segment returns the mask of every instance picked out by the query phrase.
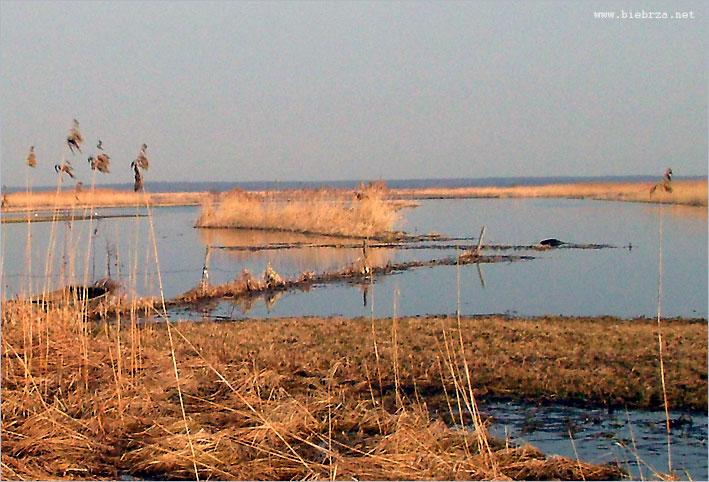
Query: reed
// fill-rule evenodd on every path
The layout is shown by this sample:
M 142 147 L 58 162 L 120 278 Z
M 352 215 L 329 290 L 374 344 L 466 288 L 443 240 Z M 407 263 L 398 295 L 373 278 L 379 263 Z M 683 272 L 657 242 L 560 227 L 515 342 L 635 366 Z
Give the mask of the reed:
M 386 191 L 377 186 L 371 186 L 362 190 L 358 196 L 348 202 L 334 196 L 327 190 L 313 192 L 308 195 L 285 201 L 264 200 L 263 197 L 237 190 L 223 195 L 218 205 L 210 201 L 203 204 L 202 213 L 196 223 L 197 228 L 240 228 L 274 230 L 363 238 L 384 238 L 394 236 L 393 227 L 397 219 L 396 206 L 387 199 Z
M 646 182 L 628 183 L 591 183 L 559 184 L 539 186 L 486 187 L 406 189 L 392 190 L 392 196 L 405 199 L 442 198 L 571 198 L 673 204 L 693 206 L 707 206 L 708 193 L 706 180 L 674 180 L 672 184 L 673 189 L 671 193 L 658 189 L 655 193 L 650 193 L 654 184 Z
M 144 199 L 140 193 L 102 188 L 97 188 L 87 191 L 77 192 L 73 189 L 61 189 L 57 192 L 42 191 L 24 192 L 18 192 L 5 194 L 6 204 L 3 212 L 30 210 L 46 210 L 56 207 L 60 209 L 84 209 L 90 206 L 95 207 L 134 207 L 136 202 L 143 203 Z M 203 192 L 185 192 L 183 193 L 145 193 L 148 203 L 152 206 L 199 205 L 209 193 Z
M 276 328 L 271 321 L 248 323 L 183 323 L 139 326 L 143 355 L 141 368 L 131 371 L 120 370 L 118 360 L 131 358 L 130 344 L 117 342 L 127 325 L 90 325 L 86 358 L 71 345 L 83 321 L 79 311 L 68 309 L 37 310 L 12 302 L 3 308 L 2 380 L 3 412 L 3 479 L 38 478 L 115 479 L 128 474 L 142 478 L 192 479 L 196 465 L 199 478 L 226 480 L 244 479 L 329 478 L 400 480 L 565 478 L 590 480 L 620 477 L 618 468 L 547 456 L 529 447 L 512 448 L 488 435 L 483 418 L 469 425 L 471 394 L 468 380 L 475 368 L 466 372 L 464 359 L 476 365 L 466 333 L 462 333 L 465 353 L 450 342 L 450 358 L 445 357 L 443 387 L 457 385 L 469 395 L 459 394 L 465 425 L 458 428 L 445 423 L 446 416 L 436 415 L 437 408 L 451 404 L 451 400 L 437 404 L 430 397 L 433 380 L 441 390 L 441 381 L 434 371 L 429 383 L 423 373 L 432 366 L 412 347 L 422 326 L 419 320 L 398 318 L 394 341 L 392 320 L 376 320 L 383 382 L 381 395 L 371 387 L 363 370 L 373 353 L 355 338 L 369 339 L 368 320 L 281 320 Z M 43 326 L 50 319 L 49 369 L 44 373 L 37 367 L 26 367 L 18 349 L 23 343 L 19 322 Z M 457 319 L 443 322 L 451 342 L 460 336 Z M 424 402 L 415 402 L 414 384 L 419 386 Z M 88 366 L 88 386 L 81 378 L 81 365 Z M 434 321 L 431 334 L 440 339 L 442 334 Z M 46 376 L 47 392 L 35 389 Z M 175 363 L 179 366 L 179 391 L 176 384 Z M 460 325 L 465 332 L 469 321 L 463 318 Z M 30 349 L 42 350 L 35 340 Z M 399 396 L 394 384 L 399 377 Z

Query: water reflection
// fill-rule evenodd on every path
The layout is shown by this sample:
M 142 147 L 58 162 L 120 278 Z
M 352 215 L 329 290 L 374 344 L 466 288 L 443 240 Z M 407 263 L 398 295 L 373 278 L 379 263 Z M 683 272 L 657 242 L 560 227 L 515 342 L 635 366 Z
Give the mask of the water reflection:
M 308 270 L 317 273 L 337 270 L 356 261 L 363 256 L 361 247 L 362 239 L 337 238 L 308 234 L 245 229 L 198 229 L 201 241 L 207 246 L 223 250 L 225 256 L 231 259 L 233 263 L 247 265 L 260 264 L 264 267 L 269 261 L 276 271 L 289 277 L 296 277 Z M 369 262 L 375 265 L 384 265 L 394 258 L 394 250 L 389 248 L 368 249 Z M 333 247 L 319 247 L 319 245 L 332 245 L 334 244 L 351 245 L 351 248 Z

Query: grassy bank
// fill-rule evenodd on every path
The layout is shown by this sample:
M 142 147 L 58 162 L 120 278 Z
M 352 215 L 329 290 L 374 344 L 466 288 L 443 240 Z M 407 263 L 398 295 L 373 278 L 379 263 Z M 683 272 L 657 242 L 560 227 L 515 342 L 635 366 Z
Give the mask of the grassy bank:
M 673 193 L 668 193 L 659 189 L 650 194 L 653 183 L 587 183 L 538 186 L 446 188 L 397 189 L 389 191 L 389 196 L 394 199 L 481 198 L 532 198 L 536 197 L 575 198 L 673 204 L 693 206 L 707 206 L 707 180 L 699 181 L 673 181 Z M 3 194 L 3 212 L 23 210 L 45 210 L 56 206 L 61 209 L 76 208 L 87 206 L 100 207 L 134 206 L 137 201 L 143 203 L 142 197 L 131 191 L 120 191 L 98 188 L 93 194 L 87 191 L 76 193 L 74 189 L 63 189 L 57 198 L 56 191 L 34 192 L 29 195 L 25 192 Z M 285 191 L 251 192 L 246 195 L 236 192 L 213 195 L 206 192 L 172 193 L 147 193 L 148 201 L 153 205 L 205 205 L 205 216 L 218 225 L 211 210 L 218 210 L 217 205 L 221 200 L 244 200 L 248 197 L 252 202 L 313 200 L 313 190 L 287 190 Z M 327 190 L 328 199 L 352 200 L 354 193 L 348 190 Z M 237 221 L 254 227 L 264 222 L 252 220 L 245 223 L 243 217 Z
M 418 480 L 459 479 L 607 479 L 620 476 L 617 469 L 546 456 L 531 448 L 515 449 L 489 437 L 475 400 L 502 398 L 541 401 L 657 407 L 662 397 L 658 374 L 656 326 L 652 320 L 621 320 L 610 318 L 544 318 L 507 320 L 501 317 L 456 318 L 350 319 L 295 318 L 228 323 L 135 324 L 135 317 L 127 316 L 110 325 L 87 324 L 78 310 L 54 310 L 46 313 L 15 303 L 4 303 L 2 315 L 2 479 L 115 479 L 126 473 L 142 478 L 191 479 L 197 470 L 201 479 L 262 479 L 323 478 Z M 707 410 L 706 322 L 664 321 L 665 365 L 670 411 L 681 408 Z
M 392 196 L 407 199 L 466 198 L 574 198 L 604 200 L 672 204 L 695 206 L 707 206 L 708 189 L 706 180 L 696 181 L 672 181 L 673 192 L 667 192 L 659 188 L 651 195 L 651 189 L 656 184 L 647 182 L 627 183 L 585 183 L 536 186 L 492 187 L 441 188 L 407 189 L 392 190 Z
M 109 189 L 96 189 L 92 191 L 87 188 L 79 192 L 74 189 L 65 189 L 59 191 L 17 192 L 3 195 L 3 212 L 24 211 L 22 210 L 80 209 L 88 207 L 118 207 L 144 205 L 146 201 L 142 192 L 124 191 Z M 210 194 L 205 192 L 180 192 L 178 193 L 146 193 L 148 203 L 155 206 L 200 205 Z

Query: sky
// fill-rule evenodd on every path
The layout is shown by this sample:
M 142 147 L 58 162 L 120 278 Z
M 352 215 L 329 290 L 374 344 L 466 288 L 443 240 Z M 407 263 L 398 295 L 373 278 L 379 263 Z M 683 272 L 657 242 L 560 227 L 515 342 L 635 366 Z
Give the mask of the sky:
M 97 183 L 132 183 L 131 164 L 144 142 L 151 162 L 145 181 L 297 181 L 544 176 L 659 175 L 669 166 L 677 176 L 707 174 L 709 9 L 702 2 L 614 1 L 556 2 L 281 2 L 27 2 L 1 0 L 0 9 L 1 183 L 8 186 L 56 185 L 54 165 L 67 158 L 85 185 L 93 179 L 87 160 L 100 138 L 111 161 L 111 175 L 97 174 Z M 597 19 L 593 12 L 637 13 L 666 11 L 671 16 L 677 11 L 692 12 L 694 19 Z M 65 141 L 73 119 L 78 119 L 85 142 L 83 154 L 71 155 Z M 24 164 L 31 144 L 35 146 L 38 166 L 30 171 Z

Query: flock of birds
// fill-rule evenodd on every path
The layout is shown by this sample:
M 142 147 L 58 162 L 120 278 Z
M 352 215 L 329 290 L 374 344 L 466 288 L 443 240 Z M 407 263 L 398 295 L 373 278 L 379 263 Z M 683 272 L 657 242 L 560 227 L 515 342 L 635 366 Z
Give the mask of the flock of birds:
M 138 156 L 131 164 L 134 174 L 134 191 L 138 191 L 142 189 L 143 185 L 143 177 L 142 170 L 149 170 L 149 161 L 146 154 L 147 144 L 142 144 Z M 103 142 L 99 139 L 96 146 L 99 152 L 95 156 L 93 155 L 88 157 L 88 162 L 92 170 L 96 170 L 106 174 L 110 173 L 110 157 L 103 152 Z M 79 123 L 75 118 L 72 127 L 67 138 L 67 144 L 73 156 L 76 151 L 83 153 L 81 146 L 83 142 L 83 138 L 79 128 Z M 60 164 L 55 165 L 55 171 L 60 174 L 65 173 L 69 175 L 72 179 L 76 179 L 73 169 L 69 160 L 65 160 Z M 35 152 L 35 147 L 31 145 L 27 160 L 27 165 L 32 168 L 36 167 L 37 162 Z

